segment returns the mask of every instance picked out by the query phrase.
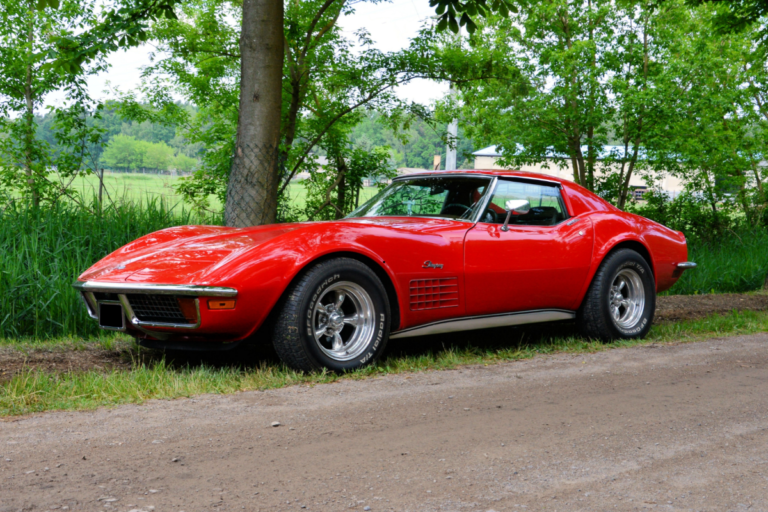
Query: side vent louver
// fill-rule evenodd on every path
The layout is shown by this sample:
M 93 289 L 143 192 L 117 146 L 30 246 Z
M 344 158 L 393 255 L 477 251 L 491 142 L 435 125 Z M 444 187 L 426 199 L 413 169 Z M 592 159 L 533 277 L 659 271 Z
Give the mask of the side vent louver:
M 411 280 L 410 285 L 410 310 L 421 310 L 454 307 L 459 306 L 458 280 L 455 276 L 450 278 L 426 279 Z

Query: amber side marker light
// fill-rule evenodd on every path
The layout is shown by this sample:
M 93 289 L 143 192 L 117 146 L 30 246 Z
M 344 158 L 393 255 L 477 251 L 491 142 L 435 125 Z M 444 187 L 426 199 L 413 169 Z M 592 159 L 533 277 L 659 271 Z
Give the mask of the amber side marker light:
M 236 300 L 234 299 L 230 299 L 226 300 L 208 300 L 208 308 L 211 310 L 218 310 L 233 309 L 235 308 Z

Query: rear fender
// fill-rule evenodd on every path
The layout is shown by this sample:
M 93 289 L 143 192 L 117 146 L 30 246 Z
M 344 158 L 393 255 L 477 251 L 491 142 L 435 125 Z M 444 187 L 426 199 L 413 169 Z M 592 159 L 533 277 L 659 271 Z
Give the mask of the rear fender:
M 607 256 L 613 251 L 626 246 L 634 249 L 646 258 L 655 277 L 656 276 L 654 257 L 651 251 L 641 235 L 636 224 L 624 218 L 618 217 L 614 214 L 605 214 L 597 213 L 589 216 L 593 222 L 594 238 L 592 262 L 585 282 L 579 294 L 578 304 L 580 305 L 598 269 Z

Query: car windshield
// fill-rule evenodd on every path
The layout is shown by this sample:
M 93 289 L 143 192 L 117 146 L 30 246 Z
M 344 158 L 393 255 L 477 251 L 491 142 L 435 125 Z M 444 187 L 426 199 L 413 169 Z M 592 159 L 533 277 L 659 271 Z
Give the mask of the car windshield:
M 347 218 L 362 217 L 378 217 L 401 216 L 428 217 L 443 218 L 472 221 L 491 183 L 491 177 L 436 177 L 419 177 L 396 180 L 367 202 L 347 216 Z

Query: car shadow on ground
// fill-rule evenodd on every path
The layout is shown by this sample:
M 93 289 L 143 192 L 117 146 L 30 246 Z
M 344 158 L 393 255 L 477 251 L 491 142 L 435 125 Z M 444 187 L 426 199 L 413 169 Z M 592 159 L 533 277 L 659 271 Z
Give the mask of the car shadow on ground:
M 406 357 L 439 356 L 441 352 L 452 350 L 479 354 L 506 349 L 511 350 L 544 344 L 555 338 L 578 337 L 579 333 L 575 323 L 566 321 L 510 327 L 476 330 L 390 340 L 381 361 L 383 365 Z M 280 365 L 280 360 L 268 336 L 258 336 L 231 350 L 210 352 L 200 351 L 165 351 L 141 349 L 132 356 L 142 363 L 151 365 L 164 359 L 171 368 L 192 368 L 202 366 L 217 368 L 240 368 L 245 370 Z

